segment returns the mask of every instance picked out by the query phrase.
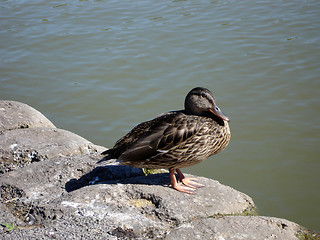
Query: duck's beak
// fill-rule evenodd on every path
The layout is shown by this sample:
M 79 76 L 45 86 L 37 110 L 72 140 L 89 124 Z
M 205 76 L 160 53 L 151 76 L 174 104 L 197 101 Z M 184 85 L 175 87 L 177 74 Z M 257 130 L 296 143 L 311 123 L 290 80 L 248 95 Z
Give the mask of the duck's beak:
M 221 119 L 225 121 L 229 122 L 230 120 L 220 109 L 216 104 L 212 107 L 214 108 L 209 108 L 209 111 Z

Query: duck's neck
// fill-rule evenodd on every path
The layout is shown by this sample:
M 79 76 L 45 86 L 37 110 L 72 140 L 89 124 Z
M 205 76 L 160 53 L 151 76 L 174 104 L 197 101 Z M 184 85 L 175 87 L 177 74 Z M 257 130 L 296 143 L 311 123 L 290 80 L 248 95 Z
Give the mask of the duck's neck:
M 217 116 L 213 114 L 210 112 L 204 112 L 200 115 L 201 114 L 196 114 L 192 112 L 185 110 L 182 111 L 182 112 L 187 115 L 194 115 L 201 116 L 213 119 L 216 122 L 221 126 L 224 126 L 225 124 L 223 120 Z

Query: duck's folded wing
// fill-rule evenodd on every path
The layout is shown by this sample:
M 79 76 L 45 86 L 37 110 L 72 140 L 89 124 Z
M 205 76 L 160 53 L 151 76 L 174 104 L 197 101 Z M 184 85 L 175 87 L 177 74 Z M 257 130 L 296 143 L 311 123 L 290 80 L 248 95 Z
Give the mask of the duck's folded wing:
M 120 156 L 120 160 L 136 162 L 137 161 L 143 161 L 147 159 L 160 153 L 166 152 L 175 147 L 177 147 L 189 138 L 195 134 L 196 128 L 196 123 L 188 123 L 184 121 L 179 121 L 181 122 L 165 123 L 153 127 L 148 130 L 148 132 L 137 141 L 126 149 Z

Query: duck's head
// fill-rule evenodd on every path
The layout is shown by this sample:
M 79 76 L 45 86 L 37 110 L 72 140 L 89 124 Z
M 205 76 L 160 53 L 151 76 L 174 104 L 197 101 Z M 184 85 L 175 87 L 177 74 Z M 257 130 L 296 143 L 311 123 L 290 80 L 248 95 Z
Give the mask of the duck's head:
M 211 91 L 205 88 L 199 87 L 195 87 L 197 88 L 192 89 L 187 95 L 185 99 L 185 109 L 186 113 L 195 115 L 204 116 L 208 116 L 212 115 L 219 118 L 220 119 L 225 121 L 229 121 L 229 118 L 225 115 L 224 114 L 217 105 Z

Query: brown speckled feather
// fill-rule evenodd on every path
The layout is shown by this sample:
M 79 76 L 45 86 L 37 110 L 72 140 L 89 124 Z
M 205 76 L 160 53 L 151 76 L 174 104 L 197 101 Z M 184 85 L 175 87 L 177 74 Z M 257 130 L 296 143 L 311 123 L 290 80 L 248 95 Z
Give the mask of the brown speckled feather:
M 109 154 L 103 159 L 105 160 L 114 158 L 119 160 L 121 164 L 142 168 L 178 168 L 191 166 L 205 160 L 206 158 L 223 150 L 228 145 L 230 138 L 230 132 L 228 123 L 219 119 L 205 116 L 199 116 L 187 114 L 183 111 L 176 111 L 167 113 L 149 121 L 141 123 L 134 128 L 126 135 L 122 138 L 118 140 L 113 148 L 106 151 L 102 154 Z

